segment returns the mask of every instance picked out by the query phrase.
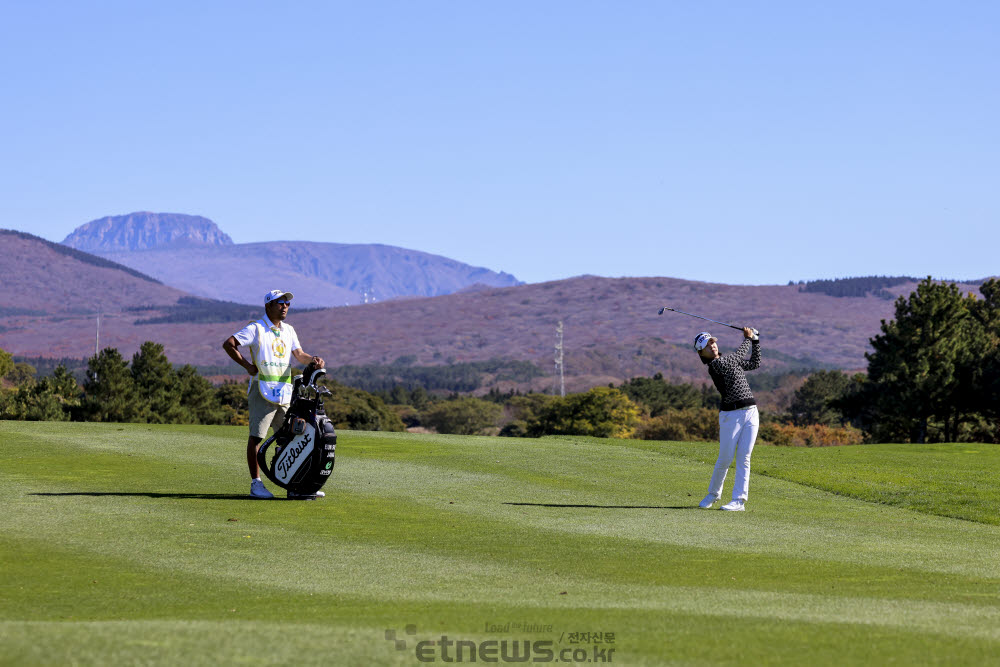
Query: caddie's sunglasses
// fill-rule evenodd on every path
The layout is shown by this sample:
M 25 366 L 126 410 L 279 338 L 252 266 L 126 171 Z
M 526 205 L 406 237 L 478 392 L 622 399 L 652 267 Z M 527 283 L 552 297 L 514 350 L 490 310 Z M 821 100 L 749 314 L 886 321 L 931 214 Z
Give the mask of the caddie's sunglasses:
M 273 302 L 278 305 L 290 306 L 291 302 L 289 301 L 280 300 Z

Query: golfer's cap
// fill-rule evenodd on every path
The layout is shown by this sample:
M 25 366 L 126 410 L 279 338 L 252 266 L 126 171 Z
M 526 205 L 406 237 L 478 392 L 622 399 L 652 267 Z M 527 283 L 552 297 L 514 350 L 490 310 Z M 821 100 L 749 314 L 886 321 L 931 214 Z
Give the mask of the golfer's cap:
M 290 292 L 286 292 L 281 290 L 271 290 L 265 295 L 264 304 L 266 305 L 275 300 L 282 299 L 287 301 L 292 299 L 294 295 Z
M 696 337 L 694 343 L 694 349 L 699 352 L 709 345 L 712 341 L 717 341 L 717 339 L 708 332 L 702 331 Z

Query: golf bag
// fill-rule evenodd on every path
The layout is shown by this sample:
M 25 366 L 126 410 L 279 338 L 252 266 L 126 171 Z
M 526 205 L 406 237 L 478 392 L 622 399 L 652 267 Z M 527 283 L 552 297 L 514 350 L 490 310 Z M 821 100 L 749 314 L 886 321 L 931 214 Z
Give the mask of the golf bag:
M 323 404 L 323 396 L 330 393 L 328 388 L 316 385 L 317 380 L 326 373 L 326 369 L 317 369 L 311 365 L 305 369 L 305 373 L 294 380 L 291 404 L 287 410 L 282 425 L 258 449 L 257 458 L 260 468 L 271 482 L 297 496 L 306 499 L 314 498 L 329 477 L 334 467 L 337 437 L 332 423 L 326 416 Z M 273 444 L 275 450 L 268 463 L 268 453 Z

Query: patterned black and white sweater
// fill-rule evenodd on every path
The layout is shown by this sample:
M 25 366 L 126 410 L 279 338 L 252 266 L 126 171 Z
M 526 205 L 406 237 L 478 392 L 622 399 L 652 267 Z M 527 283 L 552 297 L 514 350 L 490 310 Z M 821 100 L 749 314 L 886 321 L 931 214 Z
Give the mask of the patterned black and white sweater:
M 720 410 L 725 411 L 734 410 L 756 405 L 756 401 L 749 386 L 744 372 L 759 368 L 761 358 L 759 341 L 752 341 L 746 338 L 742 344 L 736 351 L 709 361 L 702 356 L 702 362 L 708 365 L 709 373 L 716 387 L 722 396 Z M 745 359 L 748 349 L 752 344 L 752 353 L 750 359 Z

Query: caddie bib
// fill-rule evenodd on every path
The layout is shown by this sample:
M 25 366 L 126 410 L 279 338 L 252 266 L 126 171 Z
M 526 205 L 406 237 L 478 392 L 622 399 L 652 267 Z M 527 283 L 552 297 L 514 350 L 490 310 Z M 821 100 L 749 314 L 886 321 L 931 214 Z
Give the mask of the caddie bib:
M 254 323 L 258 328 L 258 335 L 255 343 L 250 346 L 252 360 L 258 369 L 257 382 L 261 396 L 269 402 L 280 405 L 289 405 L 291 401 L 292 389 L 291 344 L 289 329 L 278 329 L 264 318 Z

